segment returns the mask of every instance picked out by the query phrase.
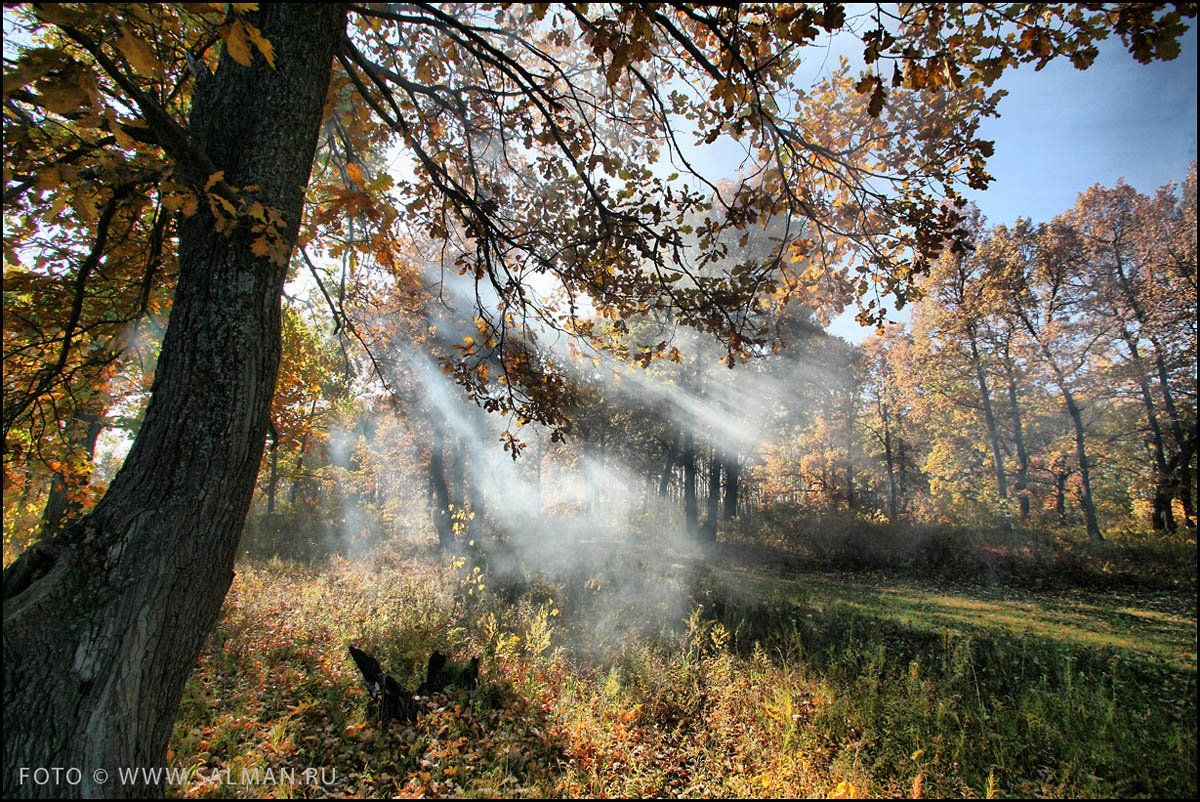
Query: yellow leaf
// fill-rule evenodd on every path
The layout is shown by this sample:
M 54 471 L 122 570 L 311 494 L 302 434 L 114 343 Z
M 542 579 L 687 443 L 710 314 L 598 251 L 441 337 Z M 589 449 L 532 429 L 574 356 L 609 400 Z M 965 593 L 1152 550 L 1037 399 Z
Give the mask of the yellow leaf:
M 87 93 L 77 82 L 68 80 L 56 80 L 40 86 L 40 103 L 49 110 L 61 115 L 69 114 L 87 103 L 89 98 Z
M 182 211 L 185 216 L 190 216 L 195 213 L 197 206 L 197 200 L 194 194 L 184 188 L 170 186 L 164 187 L 161 197 L 162 205 L 169 211 Z
M 136 72 L 147 77 L 161 74 L 163 66 L 154 53 L 150 45 L 135 35 L 127 28 L 123 28 L 117 43 L 118 48 Z
M 88 17 L 84 12 L 72 8 L 66 4 L 57 3 L 43 4 L 38 5 L 34 10 L 35 15 L 41 20 L 59 25 L 77 25 L 82 22 L 87 21 Z
M 58 167 L 51 167 L 38 174 L 35 186 L 39 190 L 46 190 L 54 188 L 62 183 L 62 177 Z
M 222 181 L 224 177 L 224 171 L 218 171 L 212 174 L 206 183 L 205 190 L 211 190 L 214 186 Z
M 38 79 L 50 71 L 65 64 L 70 64 L 69 60 L 62 52 L 49 48 L 35 48 L 25 53 L 18 62 L 18 66 L 14 69 L 5 73 L 3 77 L 3 96 L 6 100 L 12 93 Z
M 110 108 L 104 108 L 104 115 L 109 123 L 108 129 L 113 135 L 119 147 L 129 150 L 135 149 L 137 145 L 135 141 L 125 131 L 121 125 L 114 111 Z
M 359 167 L 355 163 L 351 162 L 347 164 L 347 173 L 350 179 L 356 184 L 363 184 L 363 175 Z
M 226 45 L 226 52 L 237 62 L 243 66 L 250 66 L 252 62 L 252 56 L 247 38 L 247 31 L 244 23 L 238 19 L 218 29 Z
M 830 794 L 830 798 L 835 798 L 839 799 L 846 798 L 855 798 L 859 797 L 859 793 L 854 785 L 848 781 L 842 780 Z
M 73 192 L 72 205 L 78 217 L 90 223 L 94 223 L 98 219 L 99 207 L 99 200 L 94 191 L 86 187 L 79 187 Z
M 126 8 L 130 14 L 141 21 L 151 25 L 156 25 L 157 21 L 149 10 L 138 4 L 129 4 Z
M 249 37 L 255 46 L 262 54 L 271 67 L 275 68 L 275 52 L 272 44 L 263 36 L 258 28 L 248 23 L 244 23 L 246 29 Z
M 209 195 L 209 197 L 217 202 L 231 215 L 236 215 L 236 207 L 228 200 L 220 195 L 214 193 Z
M 70 198 L 67 192 L 60 192 L 56 197 L 46 217 L 47 220 L 54 220 L 57 216 L 67 205 L 70 200 Z

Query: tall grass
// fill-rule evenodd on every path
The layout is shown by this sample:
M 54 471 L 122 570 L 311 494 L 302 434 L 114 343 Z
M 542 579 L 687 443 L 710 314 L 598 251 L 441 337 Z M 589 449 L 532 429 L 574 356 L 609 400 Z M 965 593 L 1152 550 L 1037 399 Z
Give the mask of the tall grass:
M 624 637 L 598 637 L 594 615 L 607 584 L 629 567 L 615 564 L 586 577 L 540 578 L 509 601 L 496 595 L 467 567 L 396 558 L 368 567 L 333 561 L 318 572 L 276 562 L 241 565 L 220 623 L 185 694 L 169 757 L 190 779 L 167 790 L 173 795 L 552 796 L 1025 796 L 1192 796 L 1196 789 L 1196 679 L 1194 656 L 1189 669 L 1113 649 L 1070 648 L 1052 640 L 993 632 L 911 626 L 851 608 L 823 604 L 818 592 L 766 595 L 732 587 L 713 572 L 698 569 L 682 579 L 685 613 L 664 624 L 660 610 L 621 609 Z M 412 688 L 431 649 L 483 656 L 482 688 L 438 697 L 415 725 L 379 733 L 370 722 L 368 701 L 344 649 L 351 642 L 377 655 L 389 670 Z M 214 780 L 214 770 L 284 766 L 334 769 L 333 783 L 228 787 Z

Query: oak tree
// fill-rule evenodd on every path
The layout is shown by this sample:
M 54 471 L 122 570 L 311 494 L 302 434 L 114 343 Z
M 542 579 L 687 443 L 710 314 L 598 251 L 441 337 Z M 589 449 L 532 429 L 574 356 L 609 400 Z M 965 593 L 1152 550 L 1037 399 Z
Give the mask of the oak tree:
M 28 4 L 5 13 L 23 32 L 5 66 L 5 192 L 27 193 L 25 239 L 6 246 L 6 268 L 35 259 L 33 239 L 72 225 L 85 246 L 71 280 L 85 299 L 109 282 L 108 267 L 151 272 L 152 251 L 139 260 L 114 252 L 113 232 L 128 232 L 131 242 L 169 240 L 178 275 L 148 408 L 129 455 L 91 514 L 28 550 L 5 571 L 4 618 L 5 794 L 137 795 L 158 793 L 154 783 L 97 785 L 90 770 L 160 766 L 180 691 L 230 582 L 237 543 L 259 470 L 280 358 L 280 294 L 297 245 L 402 274 L 397 231 L 402 222 L 445 244 L 445 261 L 481 288 L 478 329 L 448 363 L 451 374 L 480 404 L 564 429 L 552 364 L 536 357 L 539 332 L 580 330 L 593 312 L 613 320 L 667 306 L 689 325 L 720 337 L 730 364 L 775 337 L 770 316 L 744 314 L 780 289 L 824 272 L 845 273 L 862 301 L 861 320 L 878 322 L 910 296 L 913 281 L 946 247 L 960 248 L 958 189 L 985 186 L 992 144 L 977 136 L 980 119 L 997 111 L 996 79 L 1012 66 L 1066 57 L 1082 69 L 1095 60 L 1098 41 L 1116 32 L 1139 60 L 1173 57 L 1194 4 L 909 4 L 850 12 L 845 4 L 189 4 Z M 77 302 L 48 350 L 59 353 L 5 399 L 5 425 L 41 405 L 79 355 Z M 728 138 L 744 144 L 752 177 L 710 201 L 715 184 L 692 166 L 687 129 L 702 143 Z M 836 31 L 859 40 L 865 69 L 842 68 L 814 88 L 802 81 L 804 59 Z M 767 259 L 730 259 L 728 236 L 771 218 L 787 224 Z M 18 786 L 17 766 L 86 767 L 80 785 Z M 402 152 L 412 177 L 396 179 L 366 154 Z M 530 288 L 535 275 L 557 287 L 552 302 Z M 658 340 L 636 350 L 661 357 L 670 345 Z M 686 181 L 654 169 L 671 162 Z

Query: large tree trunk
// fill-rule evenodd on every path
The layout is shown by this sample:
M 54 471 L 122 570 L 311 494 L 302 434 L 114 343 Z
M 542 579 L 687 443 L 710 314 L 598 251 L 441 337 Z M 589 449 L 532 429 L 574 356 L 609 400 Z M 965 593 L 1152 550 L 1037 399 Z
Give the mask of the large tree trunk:
M 444 423 L 435 409 L 431 417 L 433 431 L 429 467 L 429 485 L 431 512 L 438 540 L 438 550 L 447 552 L 453 550 L 455 544 L 450 509 L 452 505 L 446 476 L 444 455 L 445 447 L 445 434 Z
M 1195 476 L 1191 468 L 1192 449 L 1189 449 L 1187 453 L 1179 456 L 1187 456 L 1187 459 L 1180 459 L 1180 475 L 1179 494 L 1183 515 L 1183 522 L 1186 527 L 1192 528 L 1196 526 L 1192 488 L 1193 488 Z
M 737 517 L 740 479 L 740 462 L 737 452 L 733 451 L 725 455 L 723 460 L 725 481 L 722 518 L 727 519 Z
M 889 411 L 886 403 L 881 403 L 879 407 L 883 429 L 883 439 L 889 491 L 888 507 L 889 511 L 889 523 L 898 524 L 899 516 L 898 491 L 890 425 Z
M 1064 385 L 1062 389 L 1069 415 L 1072 421 L 1075 437 L 1076 451 L 1081 481 L 1081 491 L 1080 502 L 1084 513 L 1087 533 L 1091 540 L 1098 542 L 1104 540 L 1099 524 L 1094 502 L 1090 478 L 1090 466 L 1085 444 L 1085 433 L 1081 413 L 1073 394 Z
M 120 783 L 118 769 L 161 767 L 180 695 L 233 577 L 233 561 L 259 469 L 280 354 L 280 299 L 286 268 L 252 253 L 250 233 L 219 234 L 204 201 L 199 211 L 180 225 L 178 285 L 144 422 L 124 465 L 93 512 L 58 538 L 21 556 L 5 573 L 4 628 L 4 795 L 110 797 L 160 795 L 158 782 Z M 289 243 L 295 241 L 343 12 L 339 6 L 272 5 L 251 16 L 277 52 L 275 70 L 259 59 L 248 69 L 224 57 L 216 73 L 196 92 L 190 130 L 232 186 L 259 185 L 256 196 L 282 213 Z M 19 767 L 75 766 L 83 772 L 80 784 L 20 784 Z M 109 771 L 109 782 L 95 782 L 97 769 Z
M 679 448 L 681 435 L 679 429 L 675 429 L 673 436 L 672 442 L 668 451 L 664 467 L 662 472 L 658 489 L 658 497 L 666 497 L 676 462 L 677 453 Z
M 1154 500 L 1154 527 L 1174 530 L 1175 524 L 1171 500 L 1177 488 L 1181 492 L 1185 526 L 1194 527 L 1190 491 L 1184 492 L 1190 483 L 1189 464 L 1195 441 L 1195 431 L 1189 439 L 1176 405 L 1160 339 L 1147 329 L 1147 318 L 1134 285 L 1125 269 L 1123 260 L 1118 253 L 1114 263 L 1127 306 L 1133 312 L 1140 331 L 1146 333 L 1151 343 L 1158 383 L 1177 449 L 1176 457 L 1170 460 L 1155 458 L 1158 463 L 1168 462 L 1176 466 L 1176 476 L 1164 480 L 1160 464 Z M 1149 395 L 1145 372 L 1141 368 L 1141 360 L 1136 347 L 1136 340 L 1126 331 L 1126 341 L 1131 345 L 1131 354 L 1138 366 L 1142 394 L 1150 415 L 1154 420 L 1153 428 L 1157 436 L 1156 449 L 1163 451 L 1163 438 L 1157 424 L 1157 416 L 1153 411 L 1153 402 Z
M 468 541 L 473 541 L 475 547 L 479 547 L 483 529 L 485 510 L 481 471 L 476 470 L 470 478 L 468 485 L 468 494 L 470 509 L 470 517 L 467 530 Z
M 973 365 L 981 398 L 993 461 L 993 468 L 996 482 L 999 499 L 1008 499 L 1007 485 L 1000 442 L 986 373 L 979 354 L 974 330 L 968 327 L 968 336 Z
M 1059 471 L 1054 474 L 1055 488 L 1055 511 L 1057 520 L 1061 523 L 1066 523 L 1066 484 L 1069 477 L 1069 473 L 1065 471 Z
M 685 521 L 687 532 L 694 537 L 699 535 L 697 494 L 696 481 L 697 475 L 694 448 L 694 434 L 689 430 L 683 436 L 683 441 L 681 458 L 684 466 L 684 495 Z
M 1010 363 L 1007 367 L 1009 409 L 1013 424 L 1014 436 L 1018 460 L 1018 470 L 1016 484 L 1019 506 L 1020 522 L 1026 523 L 1030 514 L 1029 478 L 1030 459 L 1024 438 L 1023 424 L 1018 396 L 1017 382 L 1016 375 Z
M 717 452 L 714 448 L 710 454 L 706 506 L 706 519 L 701 533 L 703 538 L 710 542 L 715 542 L 718 526 L 721 496 L 721 463 Z
M 267 514 L 273 517 L 276 507 L 276 494 L 278 478 L 278 451 L 281 435 L 273 422 L 269 422 L 268 431 L 270 437 L 269 476 L 267 490 Z
M 1156 473 L 1151 524 L 1153 529 L 1172 531 L 1176 529 L 1171 503 L 1176 472 L 1168 466 L 1163 435 L 1158 419 L 1158 415 L 1136 338 L 1126 329 L 1121 333 L 1130 352 L 1130 359 L 1135 372 L 1150 435 L 1154 468 Z
M 1176 480 L 1181 496 L 1185 526 L 1191 528 L 1195 526 L 1195 522 L 1191 494 L 1191 472 L 1190 467 L 1196 446 L 1196 427 L 1194 423 L 1189 429 L 1185 428 L 1172 392 L 1162 349 L 1154 337 L 1151 341 L 1154 348 L 1156 372 L 1168 417 L 1171 423 L 1171 430 L 1178 449 L 1175 459 L 1178 473 Z

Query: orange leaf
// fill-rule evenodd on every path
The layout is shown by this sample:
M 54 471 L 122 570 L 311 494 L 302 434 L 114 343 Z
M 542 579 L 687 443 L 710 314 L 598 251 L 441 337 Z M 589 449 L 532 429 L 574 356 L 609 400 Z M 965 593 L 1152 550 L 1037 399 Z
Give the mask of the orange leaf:
M 263 36 L 258 28 L 248 23 L 244 23 L 244 25 L 250 40 L 261 53 L 272 68 L 275 68 L 275 52 L 272 44 Z
M 122 28 L 117 44 L 118 48 L 136 72 L 147 77 L 161 74 L 163 67 L 150 45 L 135 35 L 127 28 Z
M 241 20 L 235 20 L 219 29 L 226 46 L 226 51 L 235 61 L 243 66 L 250 66 L 252 62 L 252 55 L 247 37 L 246 25 Z

